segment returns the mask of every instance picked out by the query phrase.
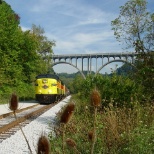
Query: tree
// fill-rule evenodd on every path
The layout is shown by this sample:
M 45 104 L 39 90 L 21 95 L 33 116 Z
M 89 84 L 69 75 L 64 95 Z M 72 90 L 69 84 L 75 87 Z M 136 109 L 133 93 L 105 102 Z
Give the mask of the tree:
M 12 84 L 15 80 L 15 76 L 21 76 L 21 67 L 17 65 L 18 50 L 19 50 L 18 46 L 19 36 L 19 26 L 20 18 L 11 8 L 6 2 L 2 1 L 1 5 L 0 6 L 0 13 L 1 11 L 0 18 L 0 65 L 1 63 L 0 68 L 1 76 L 6 80 L 1 80 L 0 82 Z
M 32 97 L 34 93 L 34 86 L 32 85 L 35 79 L 35 76 L 41 73 L 47 73 L 49 70 L 49 61 L 47 64 L 47 60 L 43 59 L 44 55 L 49 58 L 49 53 L 53 54 L 52 53 L 52 45 L 54 45 L 54 42 L 48 41 L 48 40 L 44 35 L 40 35 L 43 38 L 39 39 L 39 35 L 38 35 L 32 31 L 31 30 L 23 31 L 19 25 L 20 21 L 20 17 L 13 11 L 10 5 L 3 1 L 1 1 L 0 6 L 0 95 L 8 95 L 13 92 L 17 92 L 18 95 L 22 97 Z M 45 49 L 46 47 L 51 49 L 41 52 L 39 51 L 44 51 L 40 49 Z
M 120 16 L 111 22 L 112 28 L 113 31 L 114 29 L 114 34 L 117 40 L 121 42 L 124 42 L 127 48 L 135 48 L 136 52 L 143 52 L 150 51 L 154 51 L 154 14 L 149 14 L 151 13 L 147 12 L 147 1 L 145 0 L 129 0 L 125 5 L 120 7 Z
M 118 18 L 117 18 L 111 22 L 112 28 L 113 31 L 114 29 L 114 34 L 117 40 L 124 43 L 125 44 L 127 49 L 130 48 L 134 48 L 137 53 L 139 53 L 139 56 L 137 56 L 136 61 L 136 67 L 138 68 L 138 72 L 136 73 L 136 77 L 139 82 L 145 87 L 145 92 L 149 94 L 154 98 L 154 95 L 152 91 L 154 91 L 154 77 L 153 79 L 154 73 L 154 13 L 150 14 L 147 10 L 147 1 L 145 0 L 129 0 L 125 5 L 120 7 L 120 14 Z
M 45 32 L 43 28 L 40 27 L 42 26 L 37 26 L 33 24 L 32 27 L 31 33 L 32 32 L 34 34 L 38 44 L 37 51 L 38 54 L 41 55 L 42 59 L 44 59 L 48 68 L 48 71 L 49 73 L 54 71 L 53 70 L 51 67 L 51 58 L 53 53 L 53 49 L 52 49 L 55 45 L 55 41 L 52 41 L 48 40 L 48 39 L 44 34 Z

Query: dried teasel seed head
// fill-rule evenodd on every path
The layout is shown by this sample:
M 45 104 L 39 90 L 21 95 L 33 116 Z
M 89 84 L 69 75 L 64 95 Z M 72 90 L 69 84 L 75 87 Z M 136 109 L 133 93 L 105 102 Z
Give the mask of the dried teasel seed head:
M 75 104 L 73 103 L 69 103 L 65 108 L 61 116 L 60 121 L 62 123 L 67 124 L 69 121 L 72 115 L 75 108 Z
M 95 107 L 97 107 L 101 105 L 101 98 L 100 94 L 98 90 L 93 90 L 91 94 L 91 99 L 90 97 L 91 101 L 91 104 Z
M 50 143 L 48 139 L 45 135 L 41 135 L 39 138 L 38 143 L 37 144 L 38 148 L 37 151 L 38 149 L 37 154 L 50 154 Z
M 88 139 L 91 141 L 93 141 L 95 136 L 94 133 L 94 131 L 92 130 L 88 132 Z
M 76 144 L 74 140 L 69 138 L 67 138 L 66 141 L 66 143 L 68 146 L 73 148 L 76 147 Z
M 9 106 L 10 110 L 14 111 L 18 109 L 18 100 L 17 95 L 13 93 L 9 102 Z

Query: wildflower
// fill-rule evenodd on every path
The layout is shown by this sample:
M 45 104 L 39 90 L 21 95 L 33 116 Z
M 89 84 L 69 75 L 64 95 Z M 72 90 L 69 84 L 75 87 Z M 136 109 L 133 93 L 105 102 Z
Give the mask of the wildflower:
M 93 90 L 91 94 L 91 104 L 96 107 L 100 106 L 101 100 L 100 94 L 97 90 Z
M 73 103 L 69 103 L 64 110 L 61 116 L 60 122 L 66 124 L 68 123 L 71 117 L 75 107 L 75 104 Z
M 85 110 L 88 110 L 88 106 L 85 106 Z
M 38 144 L 37 143 L 38 147 L 38 151 L 37 154 L 50 154 L 50 143 L 46 136 L 42 135 L 39 137 Z
M 18 99 L 16 94 L 12 94 L 9 104 L 9 106 L 10 110 L 15 111 L 17 110 L 18 106 Z

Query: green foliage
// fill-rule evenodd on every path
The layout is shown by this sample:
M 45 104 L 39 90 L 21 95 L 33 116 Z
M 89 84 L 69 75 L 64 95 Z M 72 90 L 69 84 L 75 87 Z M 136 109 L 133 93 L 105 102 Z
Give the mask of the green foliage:
M 136 60 L 135 65 L 138 71 L 137 71 L 133 77 L 134 80 L 144 86 L 144 93 L 149 96 L 150 99 L 154 99 L 153 89 L 154 85 L 154 77 L 153 79 L 154 72 L 153 67 L 154 69 L 154 53 L 153 55 L 154 49 L 154 39 L 153 35 L 154 25 L 154 16 L 153 12 L 152 14 L 147 11 L 147 0 L 129 0 L 125 5 L 120 7 L 120 16 L 111 22 L 112 28 L 114 30 L 114 34 L 116 38 L 118 41 L 126 43 L 126 48 L 134 48 L 135 51 L 140 54 L 136 57 Z
M 63 82 L 64 82 L 67 87 L 71 92 L 73 94 L 74 93 L 78 93 L 79 91 L 80 85 L 81 87 L 83 80 L 84 82 L 83 76 L 79 73 L 81 72 L 79 72 L 70 74 L 64 73 L 59 73 L 58 75 Z M 87 72 L 86 71 L 82 73 L 86 74 L 84 75 L 86 75 Z
M 138 60 L 136 61 L 136 65 L 138 69 L 138 70 L 134 75 L 134 79 L 144 87 L 144 94 L 149 96 L 149 97 L 151 100 L 154 99 L 154 92 L 153 94 L 154 88 L 154 76 L 153 78 L 154 74 L 154 53 L 153 51 L 151 52 L 147 52 L 149 53 L 142 54 L 138 56 Z
M 34 99 L 35 95 L 35 91 L 34 86 L 33 84 L 25 83 L 21 81 L 19 81 L 13 86 L 15 87 L 11 87 L 9 84 L 1 86 L 0 93 L 0 104 L 3 103 L 7 103 L 7 102 L 9 99 L 11 95 L 11 94 L 15 92 L 18 96 L 20 100 L 30 99 Z
M 82 86 L 84 81 L 83 77 L 81 75 L 77 75 L 74 80 L 72 84 L 72 88 L 74 88 L 70 90 L 74 93 L 76 93 L 80 92 Z
M 154 151 L 154 146 L 153 148 L 154 142 L 154 134 L 153 127 L 139 127 L 135 129 L 134 129 L 130 135 L 129 137 L 130 139 L 128 143 L 122 148 L 123 153 L 135 153 L 133 154 L 138 153 L 146 154 L 149 153 L 153 153 Z
M 136 69 L 130 65 L 126 63 L 120 67 L 116 69 L 116 74 L 118 75 L 122 75 L 126 76 L 130 75 L 131 77 L 131 75 Z
M 95 147 L 93 152 L 97 154 L 108 153 L 115 154 L 115 153 L 119 154 L 132 153 L 132 154 L 141 153 L 145 154 L 148 153 L 150 154 L 154 152 L 153 144 L 154 142 L 154 134 L 153 130 L 154 126 L 154 115 L 153 108 L 154 110 L 154 105 L 147 102 L 143 105 L 136 101 L 133 101 L 134 107 L 132 108 L 127 108 L 127 106 L 119 107 L 113 105 L 113 103 L 110 103 L 109 107 L 102 108 L 98 108 L 96 119 L 97 128 L 96 133 L 97 133 Z M 94 112 L 90 102 L 77 96 L 78 95 L 73 95 L 70 101 L 75 103 L 75 112 L 72 118 L 65 131 L 65 138 L 70 138 L 74 140 L 76 144 L 76 147 L 80 153 L 89 154 L 91 149 L 92 143 L 88 135 L 91 130 L 93 130 L 93 116 Z M 57 124 L 55 128 L 53 134 L 50 134 L 50 139 L 53 153 L 61 153 L 62 151 L 61 143 L 63 142 L 61 137 L 62 133 L 61 127 L 59 126 L 57 120 Z M 71 148 L 65 145 L 65 152 L 69 154 L 73 153 Z M 58 114 L 57 119 L 58 121 Z M 88 97 L 90 96 L 85 96 Z
M 100 90 L 103 105 L 105 105 L 105 106 L 112 102 L 113 102 L 114 105 L 123 106 L 123 105 L 132 106 L 131 101 L 134 100 L 138 100 L 142 99 L 142 87 L 136 83 L 132 80 L 125 76 L 117 76 L 115 73 L 113 76 L 109 77 L 110 76 L 105 76 L 99 75 L 93 76 L 91 75 L 86 78 L 86 80 L 76 79 L 74 81 L 74 89 L 76 89 L 76 93 L 80 94 L 79 95 L 79 97 L 89 99 L 87 96 L 89 96 L 91 92 L 91 88 L 92 89 L 96 87 Z
M 43 35 L 44 31 L 40 27 L 33 26 L 32 30 L 23 31 L 19 25 L 20 21 L 20 17 L 16 14 L 6 2 L 2 1 L 0 5 L 0 13 L 1 11 L 0 18 L 0 60 L 0 88 L 1 98 L 6 95 L 8 96 L 12 91 L 18 93 L 20 98 L 34 97 L 34 90 L 32 85 L 35 79 L 35 76 L 42 73 L 53 72 L 50 66 L 51 65 L 50 60 L 52 52 L 53 54 L 52 48 L 55 44 L 55 41 L 50 41 Z M 44 55 L 46 57 L 44 60 Z
M 114 29 L 114 34 L 116 38 L 118 41 L 126 43 L 127 48 L 135 48 L 136 51 L 139 52 L 151 51 L 154 49 L 153 39 L 152 34 L 153 36 L 153 16 L 148 12 L 147 11 L 147 1 L 145 0 L 129 0 L 125 5 L 120 7 L 120 16 L 111 22 L 112 26 L 113 31 Z
M 47 37 L 43 34 L 45 33 L 43 28 L 42 28 L 39 26 L 37 26 L 33 24 L 32 27 L 31 33 L 34 34 L 35 39 L 37 43 L 37 54 L 41 56 L 45 63 L 47 70 L 48 73 L 53 73 L 53 69 L 51 67 L 51 59 L 53 52 L 53 46 L 55 46 L 55 41 L 49 41 Z
M 19 22 L 19 17 L 11 8 L 11 7 L 4 2 L 0 5 L 0 13 L 1 11 L 0 20 L 0 57 L 1 55 L 0 61 L 1 65 L 0 66 L 0 70 L 2 74 L 3 78 L 7 79 L 4 82 L 8 82 L 12 83 L 15 75 L 16 74 L 20 76 L 21 74 L 21 68 L 22 67 L 18 66 L 17 60 L 18 56 L 18 50 L 19 50 L 18 46 L 18 42 L 19 38 L 18 39 L 19 34 L 19 30 L 18 26 Z M 1 84 L 3 81 L 1 79 Z

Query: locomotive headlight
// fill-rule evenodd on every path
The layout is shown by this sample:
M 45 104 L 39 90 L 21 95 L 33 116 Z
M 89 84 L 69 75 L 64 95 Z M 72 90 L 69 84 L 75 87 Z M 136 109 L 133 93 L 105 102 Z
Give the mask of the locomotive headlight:
M 49 95 L 52 91 L 50 90 L 48 91 Z
M 39 94 L 40 93 L 43 91 L 39 90 Z
M 42 82 L 43 83 L 45 83 L 43 84 L 47 83 L 47 79 L 43 79 Z

